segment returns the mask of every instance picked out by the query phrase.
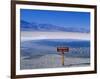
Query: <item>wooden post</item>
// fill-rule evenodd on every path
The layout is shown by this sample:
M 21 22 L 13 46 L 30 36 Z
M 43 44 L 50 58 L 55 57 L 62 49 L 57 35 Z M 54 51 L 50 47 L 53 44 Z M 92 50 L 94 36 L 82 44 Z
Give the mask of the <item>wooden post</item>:
M 64 51 L 62 54 L 62 64 L 64 67 Z
M 64 66 L 64 52 L 68 52 L 69 50 L 69 48 L 67 47 L 59 47 L 58 49 L 57 47 L 57 52 L 61 52 L 62 58 L 61 57 L 62 66 Z

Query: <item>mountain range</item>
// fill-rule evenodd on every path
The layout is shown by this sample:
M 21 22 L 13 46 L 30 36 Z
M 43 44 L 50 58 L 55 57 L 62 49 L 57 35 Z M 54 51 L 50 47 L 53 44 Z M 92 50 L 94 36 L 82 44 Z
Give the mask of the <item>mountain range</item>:
M 58 31 L 63 32 L 76 32 L 85 33 L 89 33 L 90 31 L 90 29 L 89 28 L 77 27 L 65 27 L 51 24 L 46 24 L 42 23 L 44 24 L 33 22 L 32 23 L 22 20 L 20 22 L 21 31 L 37 31 L 50 32 L 60 32 Z

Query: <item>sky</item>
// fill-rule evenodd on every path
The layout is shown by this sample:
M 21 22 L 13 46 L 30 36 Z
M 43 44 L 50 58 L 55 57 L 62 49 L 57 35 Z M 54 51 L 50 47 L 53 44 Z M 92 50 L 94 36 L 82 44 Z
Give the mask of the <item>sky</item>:
M 27 9 L 21 9 L 20 12 L 20 19 L 31 23 L 34 22 L 42 24 L 42 23 L 45 24 L 51 24 L 64 27 L 76 27 L 89 28 L 90 26 L 90 13 L 88 12 L 77 12 L 63 11 L 57 11 L 45 10 L 41 10 Z

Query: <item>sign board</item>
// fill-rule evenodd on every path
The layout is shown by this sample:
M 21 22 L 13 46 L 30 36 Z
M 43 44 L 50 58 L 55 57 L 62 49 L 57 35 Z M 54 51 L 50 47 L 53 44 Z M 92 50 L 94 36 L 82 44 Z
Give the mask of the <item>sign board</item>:
M 57 52 L 69 52 L 69 48 L 67 47 L 57 47 Z

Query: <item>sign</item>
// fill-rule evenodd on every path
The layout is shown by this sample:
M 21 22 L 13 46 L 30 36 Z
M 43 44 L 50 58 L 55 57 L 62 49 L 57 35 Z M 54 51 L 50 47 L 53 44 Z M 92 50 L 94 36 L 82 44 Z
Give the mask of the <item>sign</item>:
M 58 47 L 57 50 L 57 52 L 69 52 L 69 48 L 67 47 Z
M 69 52 L 69 48 L 67 47 L 58 47 L 57 50 L 57 52 L 61 52 L 62 58 L 61 57 L 62 65 L 63 67 L 64 65 L 64 52 Z

